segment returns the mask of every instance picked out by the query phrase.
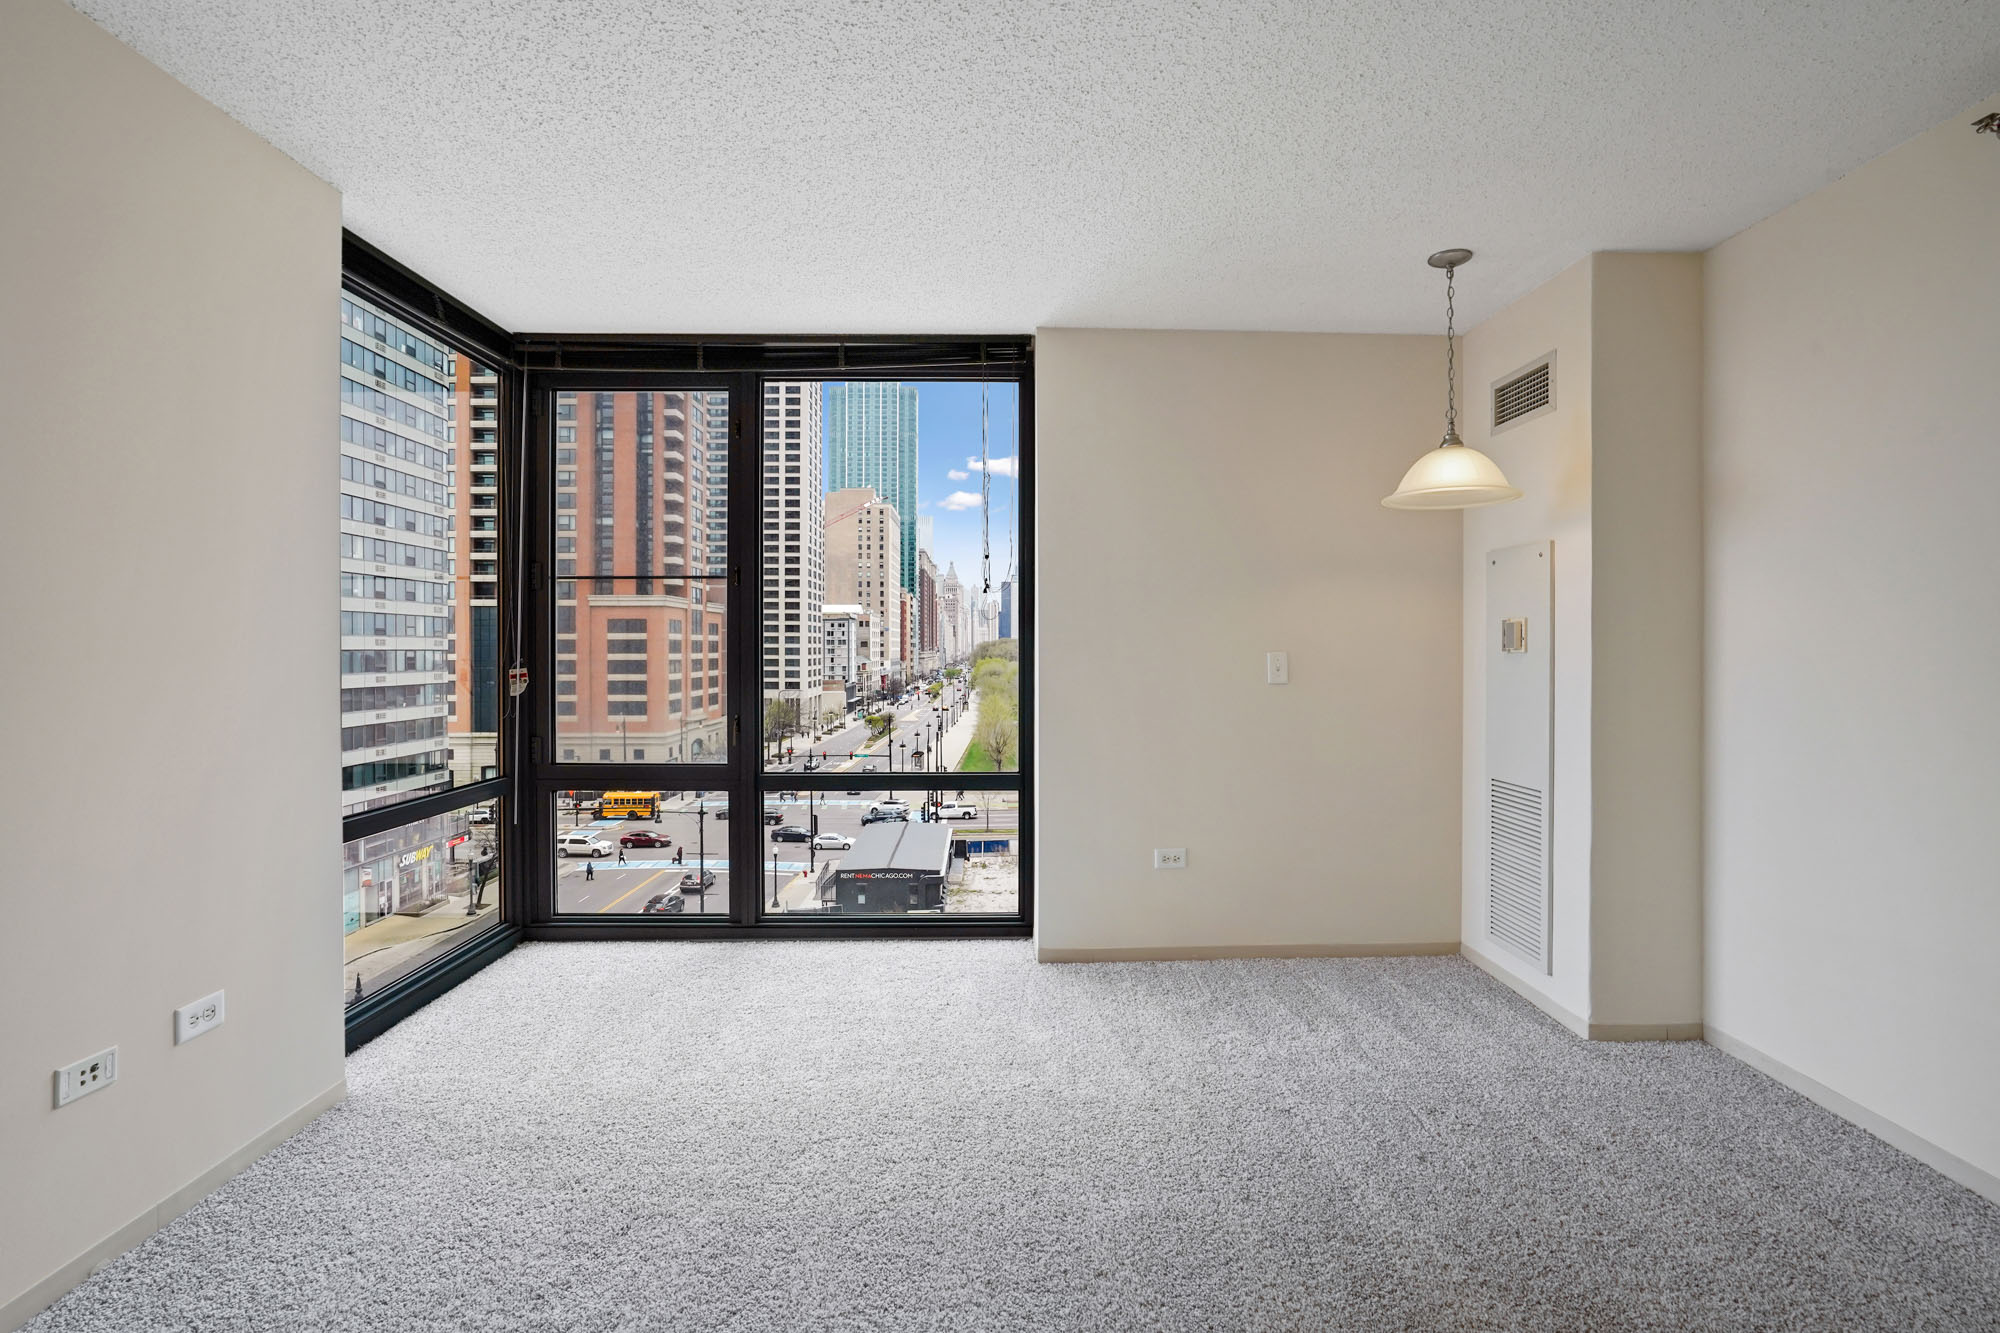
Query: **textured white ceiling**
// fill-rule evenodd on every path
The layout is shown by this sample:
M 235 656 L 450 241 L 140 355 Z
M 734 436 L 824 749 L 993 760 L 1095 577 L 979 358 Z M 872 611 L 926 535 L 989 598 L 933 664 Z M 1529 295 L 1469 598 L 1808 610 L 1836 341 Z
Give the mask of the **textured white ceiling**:
M 522 331 L 1009 332 L 1047 325 L 1435 332 L 1442 293 L 1425 255 L 1454 244 L 1480 252 L 1461 278 L 1462 322 L 1475 322 L 1592 249 L 1702 249 L 2000 88 L 2000 5 L 1993 0 L 1843 0 L 1820 4 L 1709 0 L 990 0 L 675 0 L 73 0 L 81 11 L 345 192 L 347 225 L 506 326 Z

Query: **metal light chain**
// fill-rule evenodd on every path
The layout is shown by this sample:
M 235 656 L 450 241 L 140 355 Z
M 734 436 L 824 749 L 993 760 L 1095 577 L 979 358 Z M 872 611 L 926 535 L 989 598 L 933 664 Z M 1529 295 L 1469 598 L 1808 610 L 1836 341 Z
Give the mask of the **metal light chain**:
M 1455 420 L 1455 361 L 1454 290 L 1455 266 L 1447 266 L 1445 270 L 1447 275 L 1447 367 L 1448 393 L 1446 441 L 1456 439 Z

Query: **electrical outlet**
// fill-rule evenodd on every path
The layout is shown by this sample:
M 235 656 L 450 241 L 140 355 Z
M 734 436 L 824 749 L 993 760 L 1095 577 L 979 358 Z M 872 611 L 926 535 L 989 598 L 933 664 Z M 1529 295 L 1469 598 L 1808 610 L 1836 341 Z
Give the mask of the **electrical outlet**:
M 204 1034 L 223 1023 L 225 1015 L 223 991 L 218 991 L 195 1002 L 177 1009 L 174 1015 L 175 1045 L 182 1044 Z
M 1268 652 L 1266 656 L 1266 675 L 1268 684 L 1280 685 L 1288 683 L 1288 654 L 1284 652 Z
M 1185 869 L 1187 864 L 1187 850 L 1183 848 L 1155 848 L 1153 856 L 1154 869 Z
M 55 1105 L 60 1108 L 115 1081 L 117 1048 L 114 1046 L 55 1071 Z

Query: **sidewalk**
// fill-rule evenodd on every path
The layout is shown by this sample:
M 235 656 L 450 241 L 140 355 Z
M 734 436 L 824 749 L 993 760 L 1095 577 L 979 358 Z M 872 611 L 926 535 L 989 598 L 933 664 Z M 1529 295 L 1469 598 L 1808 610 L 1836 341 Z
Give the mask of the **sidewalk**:
M 963 715 L 944 735 L 942 746 L 945 769 L 955 771 L 972 741 L 977 728 L 979 693 L 975 690 L 972 694 Z

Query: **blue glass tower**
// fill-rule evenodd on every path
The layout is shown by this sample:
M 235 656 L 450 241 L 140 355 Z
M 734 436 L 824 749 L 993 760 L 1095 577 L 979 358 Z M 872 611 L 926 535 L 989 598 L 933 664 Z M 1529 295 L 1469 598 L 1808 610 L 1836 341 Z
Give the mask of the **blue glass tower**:
M 869 487 L 895 508 L 902 534 L 900 586 L 913 593 L 917 591 L 916 532 L 918 473 L 918 398 L 916 385 L 880 382 L 827 383 L 821 416 L 826 450 L 825 484 L 828 491 L 854 487 Z

